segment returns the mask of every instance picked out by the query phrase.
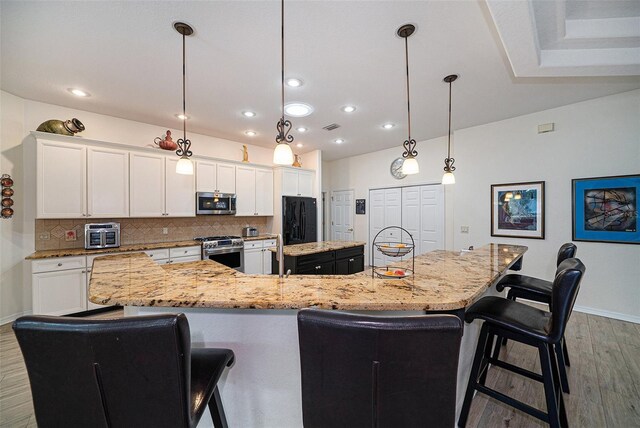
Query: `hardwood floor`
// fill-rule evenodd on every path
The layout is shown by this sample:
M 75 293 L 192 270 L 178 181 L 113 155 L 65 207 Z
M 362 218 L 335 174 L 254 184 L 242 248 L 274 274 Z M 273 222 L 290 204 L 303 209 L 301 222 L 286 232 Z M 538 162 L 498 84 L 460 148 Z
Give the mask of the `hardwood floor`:
M 640 325 L 582 313 L 574 312 L 570 321 L 566 337 L 572 364 L 568 369 L 571 393 L 565 396 L 570 427 L 625 428 L 640 427 Z M 0 427 L 36 427 L 28 379 L 22 357 L 10 324 L 0 326 Z M 478 393 L 473 401 L 467 426 L 471 428 L 518 427 L 546 427 L 544 423 L 497 401 Z M 542 384 L 493 366 L 488 372 L 487 385 L 539 408 L 546 410 Z M 528 369 L 540 372 L 536 349 L 510 341 L 502 350 L 500 358 Z M 96 318 L 113 318 L 122 316 L 122 310 L 94 316 Z

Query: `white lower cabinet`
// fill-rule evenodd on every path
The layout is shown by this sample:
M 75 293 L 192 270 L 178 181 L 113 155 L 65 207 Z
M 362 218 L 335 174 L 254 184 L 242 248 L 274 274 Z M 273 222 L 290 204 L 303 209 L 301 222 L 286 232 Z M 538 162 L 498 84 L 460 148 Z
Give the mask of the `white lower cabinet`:
M 249 274 L 272 274 L 271 255 L 270 247 L 271 248 L 275 247 L 275 240 L 260 240 L 258 241 L 249 241 L 244 243 L 244 273 Z
M 32 262 L 32 274 L 33 314 L 40 315 L 64 315 L 87 310 L 87 273 L 84 255 L 77 257 L 70 257 L 39 260 Z

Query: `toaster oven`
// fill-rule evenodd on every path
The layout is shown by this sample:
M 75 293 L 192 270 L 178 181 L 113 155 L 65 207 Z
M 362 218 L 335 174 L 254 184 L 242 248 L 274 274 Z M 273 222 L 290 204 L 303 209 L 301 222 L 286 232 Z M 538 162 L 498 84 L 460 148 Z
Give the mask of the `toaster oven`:
M 85 224 L 85 249 L 116 248 L 120 246 L 120 224 L 113 222 L 111 223 L 93 223 Z

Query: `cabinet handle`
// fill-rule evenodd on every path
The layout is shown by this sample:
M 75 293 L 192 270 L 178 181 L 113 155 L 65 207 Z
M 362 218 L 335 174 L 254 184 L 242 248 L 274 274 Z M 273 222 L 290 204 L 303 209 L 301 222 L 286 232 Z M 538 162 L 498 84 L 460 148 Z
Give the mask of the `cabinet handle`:
M 185 249 L 184 254 L 187 254 L 189 252 L 186 250 Z
M 86 270 L 82 270 L 81 274 L 82 273 L 87 273 L 87 271 Z
M 316 266 L 315 269 L 317 270 L 321 269 L 321 268 L 320 264 L 319 266 Z
M 58 263 L 57 266 L 60 267 L 64 264 L 61 263 Z
M 354 260 L 352 257 L 350 260 L 349 258 L 349 262 L 353 262 Z
M 87 217 L 90 217 L 92 215 L 90 214 L 86 214 Z

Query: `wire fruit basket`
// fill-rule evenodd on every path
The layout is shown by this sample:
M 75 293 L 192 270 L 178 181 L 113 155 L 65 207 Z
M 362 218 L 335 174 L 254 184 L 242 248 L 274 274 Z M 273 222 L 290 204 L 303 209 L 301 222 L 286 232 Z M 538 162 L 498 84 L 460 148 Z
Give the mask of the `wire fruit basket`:
M 397 226 L 388 226 L 379 231 L 375 236 L 372 243 L 371 256 L 372 277 L 401 279 L 414 274 L 415 268 L 415 242 L 411 234 L 404 228 Z M 375 266 L 375 251 L 380 251 L 383 255 L 396 258 L 405 256 L 412 252 L 412 269 L 390 266 Z M 397 229 L 409 236 L 410 242 L 377 241 L 381 234 L 390 229 Z M 403 235 L 401 232 L 401 240 Z

